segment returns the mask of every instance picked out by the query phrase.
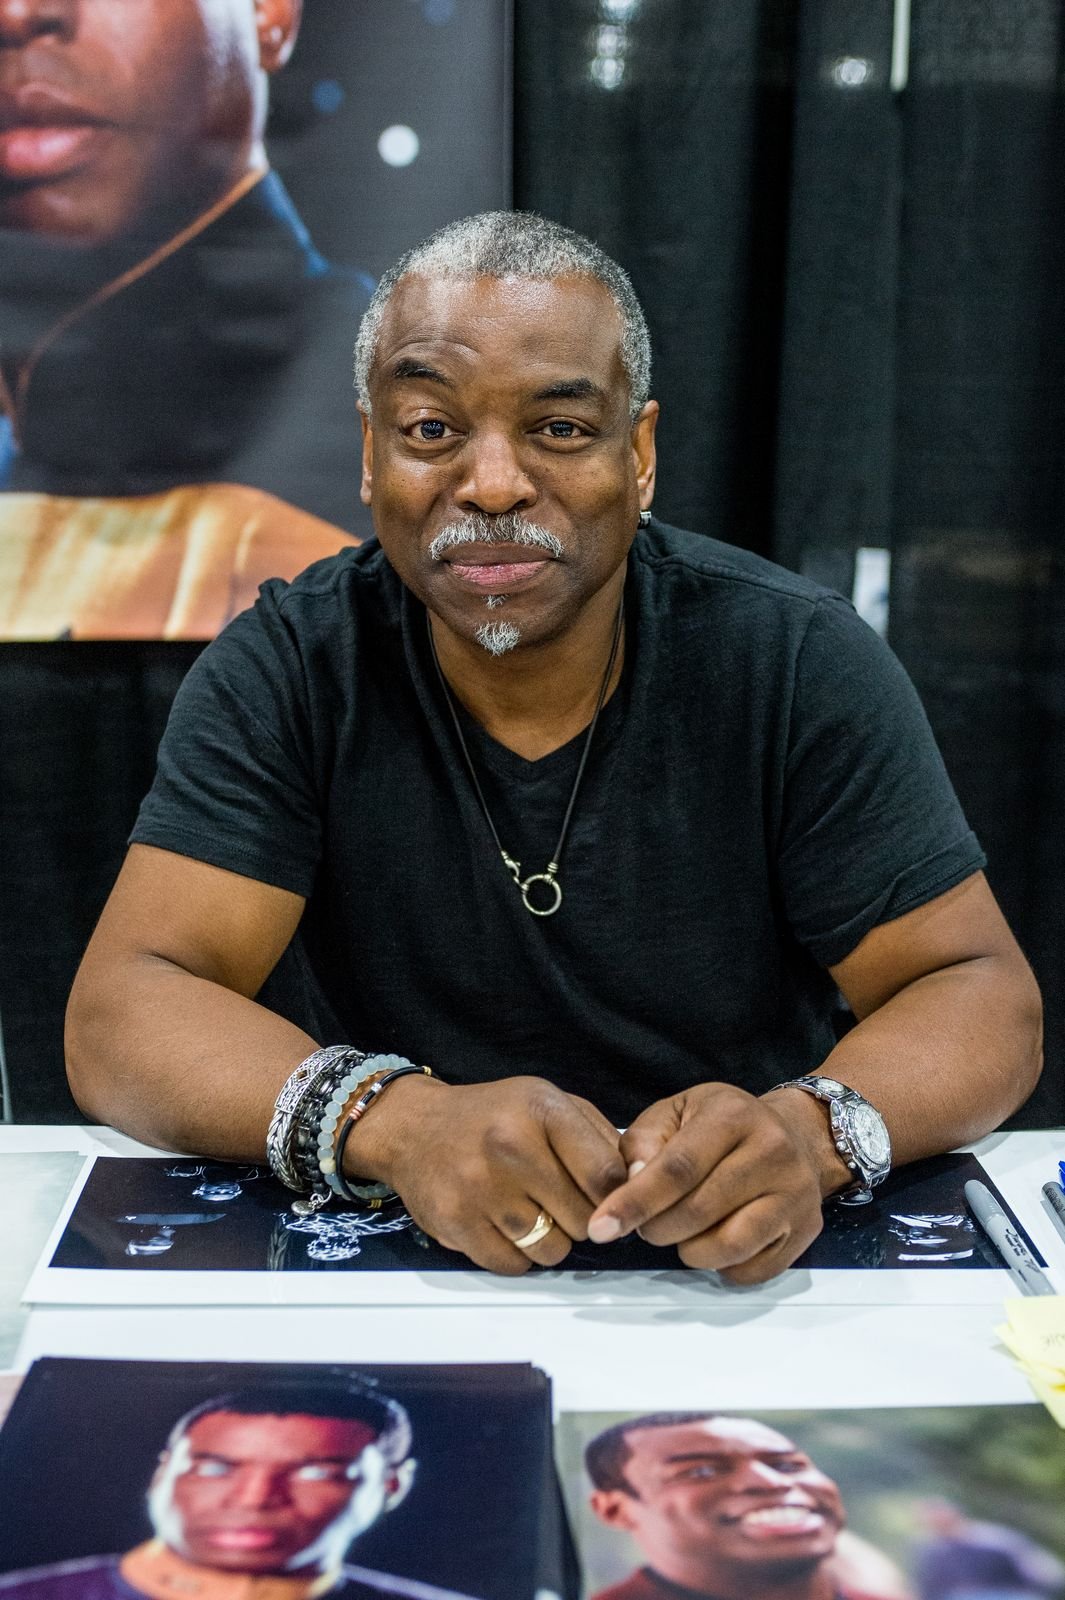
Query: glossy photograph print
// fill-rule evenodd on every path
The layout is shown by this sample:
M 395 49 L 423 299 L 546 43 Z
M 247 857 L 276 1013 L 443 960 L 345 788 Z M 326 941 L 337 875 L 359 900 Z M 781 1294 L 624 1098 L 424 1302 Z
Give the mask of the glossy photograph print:
M 700 1596 L 743 1600 L 819 1600 L 1060 1600 L 1065 1594 L 1065 1437 L 1041 1406 L 1007 1406 L 810 1411 L 563 1414 L 556 1429 L 556 1453 L 583 1570 L 583 1600 L 699 1600 Z
M 97 1157 L 48 1263 L 53 1268 L 142 1272 L 257 1272 L 284 1273 L 477 1271 L 465 1257 L 430 1240 L 400 1207 L 373 1212 L 331 1205 L 307 1217 L 292 1210 L 295 1196 L 276 1181 L 265 1164 L 242 1166 L 181 1157 L 129 1158 Z M 963 1191 L 966 1180 L 981 1179 L 999 1196 L 986 1172 L 972 1155 L 947 1155 L 896 1170 L 866 1206 L 827 1206 L 824 1231 L 796 1264 L 806 1269 L 948 1269 L 969 1272 L 1002 1267 L 993 1249 L 968 1212 Z M 610 1245 L 576 1242 L 561 1271 L 572 1273 L 685 1271 L 674 1248 L 657 1248 L 634 1235 Z
M 297 1597 L 327 1592 L 338 1600 L 529 1600 L 540 1590 L 577 1600 L 552 1455 L 550 1384 L 533 1366 L 381 1366 L 44 1359 L 31 1367 L 0 1433 L 0 1503 L 4 1508 L 0 1592 L 8 1600 L 137 1600 L 169 1594 L 228 1600 L 236 1594 Z M 56 1446 L 76 1430 L 77 1450 Z

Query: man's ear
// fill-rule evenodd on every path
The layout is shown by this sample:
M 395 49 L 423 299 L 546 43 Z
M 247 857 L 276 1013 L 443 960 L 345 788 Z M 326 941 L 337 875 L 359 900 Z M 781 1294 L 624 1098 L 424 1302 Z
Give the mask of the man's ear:
M 633 1496 L 621 1490 L 597 1489 L 591 1493 L 589 1503 L 596 1516 L 608 1526 L 629 1531 L 634 1527 L 635 1520 L 632 1514 Z
M 390 1511 L 400 1504 L 406 1496 L 413 1484 L 418 1463 L 412 1458 L 408 1458 L 390 1471 L 386 1480 L 387 1492 L 384 1509 Z
M 372 504 L 373 439 L 372 422 L 360 401 L 357 406 L 361 422 L 363 439 L 362 470 L 360 496 L 362 503 L 368 505 Z
M 655 431 L 660 408 L 657 401 L 649 400 L 641 410 L 632 428 L 632 443 L 641 510 L 649 510 L 653 501 L 656 477 L 656 456 Z
M 296 42 L 302 11 L 302 0 L 255 0 L 255 18 L 260 50 L 260 66 L 268 73 L 274 73 L 287 62 Z

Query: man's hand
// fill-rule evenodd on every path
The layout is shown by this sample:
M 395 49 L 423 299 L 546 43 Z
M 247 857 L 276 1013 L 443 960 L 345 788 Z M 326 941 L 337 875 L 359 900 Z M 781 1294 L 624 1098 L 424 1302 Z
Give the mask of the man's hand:
M 820 1145 L 825 1143 L 825 1131 L 803 1116 L 793 1117 L 792 1096 L 759 1099 L 733 1086 L 709 1082 L 652 1105 L 639 1116 L 621 1139 L 620 1150 L 629 1171 L 628 1181 L 601 1204 L 589 1223 L 588 1235 L 601 1244 L 636 1229 L 652 1245 L 677 1245 L 681 1259 L 689 1266 L 722 1271 L 734 1284 L 762 1283 L 790 1265 L 821 1231 L 823 1182 Z
M 484 1085 L 446 1086 L 437 1081 L 410 1076 L 392 1085 L 382 1103 L 349 1138 L 344 1167 L 351 1175 L 389 1182 L 421 1229 L 448 1248 L 462 1251 L 483 1269 L 516 1276 L 534 1263 L 555 1267 L 565 1258 L 574 1239 L 586 1239 L 588 1221 L 596 1206 L 625 1180 L 626 1168 L 619 1152 L 617 1131 L 593 1105 L 535 1077 L 515 1077 Z M 552 1216 L 556 1225 L 537 1243 L 521 1251 L 511 1242 L 531 1231 L 541 1210 Z

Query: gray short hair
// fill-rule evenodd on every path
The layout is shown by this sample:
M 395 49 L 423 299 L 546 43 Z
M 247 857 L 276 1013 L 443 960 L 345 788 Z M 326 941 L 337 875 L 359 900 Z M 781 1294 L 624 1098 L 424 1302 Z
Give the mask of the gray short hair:
M 406 253 L 383 275 L 360 325 L 355 350 L 355 382 L 361 405 L 370 414 L 368 379 L 376 354 L 381 324 L 392 293 L 402 278 L 412 275 L 458 279 L 513 277 L 546 280 L 572 276 L 593 278 L 605 286 L 615 303 L 622 323 L 620 355 L 630 386 L 630 417 L 634 421 L 649 397 L 651 362 L 650 341 L 645 317 L 627 273 L 611 258 L 581 234 L 534 213 L 495 210 L 451 223 Z

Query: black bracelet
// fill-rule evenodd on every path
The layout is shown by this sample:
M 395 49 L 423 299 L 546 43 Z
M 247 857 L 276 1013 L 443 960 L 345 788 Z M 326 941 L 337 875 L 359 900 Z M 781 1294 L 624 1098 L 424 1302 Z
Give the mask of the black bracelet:
M 352 1130 L 388 1085 L 400 1077 L 414 1073 L 432 1077 L 431 1068 L 410 1064 L 391 1070 L 370 1086 L 350 1110 L 339 1135 L 336 1148 L 336 1177 L 342 1197 L 353 1203 L 364 1204 L 375 1202 L 379 1206 L 384 1199 L 394 1198 L 399 1200 L 399 1195 L 381 1196 L 381 1184 L 358 1185 L 350 1183 L 344 1176 L 342 1166 L 345 1149 Z
M 338 1055 L 335 1061 L 314 1085 L 299 1107 L 291 1144 L 291 1163 L 305 1190 L 312 1193 L 321 1186 L 318 1152 L 318 1136 L 321 1120 L 335 1088 L 347 1069 L 368 1059 L 368 1053 L 349 1046 L 343 1055 Z

